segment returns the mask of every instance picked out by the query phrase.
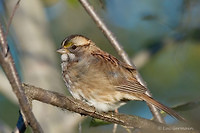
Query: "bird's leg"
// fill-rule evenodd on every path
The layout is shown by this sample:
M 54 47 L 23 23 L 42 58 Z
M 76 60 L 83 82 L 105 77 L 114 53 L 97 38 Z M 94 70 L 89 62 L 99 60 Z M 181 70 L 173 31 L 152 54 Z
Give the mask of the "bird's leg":
M 115 124 L 114 124 L 112 132 L 115 133 L 116 133 L 117 129 L 117 126 L 119 125 Z M 116 110 L 113 112 L 118 113 L 118 109 L 114 109 Z
M 119 125 L 115 124 L 114 124 L 112 132 L 115 133 L 116 133 L 117 129 L 117 126 Z M 131 130 L 128 128 L 124 126 L 121 126 L 126 129 L 127 133 L 131 133 Z M 115 109 L 114 113 L 115 111 L 115 113 L 119 113 L 118 110 L 119 109 Z

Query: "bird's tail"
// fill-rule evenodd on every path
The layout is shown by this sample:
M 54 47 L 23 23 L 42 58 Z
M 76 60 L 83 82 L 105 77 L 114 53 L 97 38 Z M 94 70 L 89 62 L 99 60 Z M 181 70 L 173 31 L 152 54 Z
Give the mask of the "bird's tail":
M 160 103 L 152 98 L 145 94 L 141 94 L 139 97 L 143 100 L 147 102 L 148 103 L 152 104 L 158 108 L 159 109 L 163 110 L 164 111 L 175 118 L 181 121 L 182 121 L 186 122 L 185 118 L 184 118 L 178 114 L 173 110 L 171 108 L 167 107 L 164 105 Z

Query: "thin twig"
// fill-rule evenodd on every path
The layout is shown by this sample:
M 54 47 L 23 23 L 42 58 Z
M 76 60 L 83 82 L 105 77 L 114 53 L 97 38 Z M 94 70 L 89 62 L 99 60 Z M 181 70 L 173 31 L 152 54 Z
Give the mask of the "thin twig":
M 15 5 L 14 10 L 13 8 L 12 14 L 9 20 L 6 31 L 5 35 L 6 39 L 9 31 L 10 27 L 10 26 L 12 22 L 12 21 L 17 9 L 19 6 L 21 0 L 18 0 L 16 4 Z
M 31 106 L 28 101 L 27 97 L 25 95 L 24 90 L 21 85 L 21 82 L 18 76 L 14 62 L 10 52 L 8 49 L 7 39 L 6 41 L 5 37 L 1 23 L 0 24 L 0 45 L 2 50 L 0 53 L 0 63 L 10 83 L 12 87 L 13 91 L 17 97 L 20 105 L 20 108 L 25 117 L 24 119 L 26 120 L 25 123 L 30 123 L 30 125 L 32 128 L 34 132 L 39 133 L 43 132 L 39 124 L 35 118 L 31 110 Z
M 79 0 L 80 2 L 87 12 L 89 14 L 96 24 L 104 34 L 109 41 L 118 53 L 123 60 L 128 64 L 134 66 L 132 67 L 136 69 L 136 67 L 130 60 L 128 56 L 121 46 L 112 33 L 107 27 L 97 14 L 87 0 Z M 164 123 L 164 121 L 160 114 L 159 110 L 153 105 L 148 104 L 149 107 L 152 113 L 155 118 L 155 120 L 160 121 L 158 122 Z M 138 72 L 138 76 L 137 78 L 140 82 L 140 83 L 146 87 L 147 87 L 146 84 Z M 147 94 L 150 96 L 152 96 L 149 90 L 148 89 Z

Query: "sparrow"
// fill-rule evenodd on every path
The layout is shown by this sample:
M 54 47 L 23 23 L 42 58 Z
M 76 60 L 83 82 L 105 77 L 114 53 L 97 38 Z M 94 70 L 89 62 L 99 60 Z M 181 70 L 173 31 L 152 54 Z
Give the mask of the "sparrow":
M 142 84 L 138 78 L 138 73 L 136 69 L 129 65 L 119 60 L 113 56 L 105 52 L 95 45 L 95 43 L 86 37 L 79 35 L 71 35 L 62 41 L 61 48 L 56 51 L 61 54 L 61 64 L 62 76 L 67 88 L 73 97 L 77 99 L 81 100 L 94 107 L 96 111 L 103 112 L 113 111 L 117 109 L 121 106 L 132 100 L 137 100 L 144 101 L 151 104 L 155 106 L 159 109 L 164 111 L 175 118 L 181 121 L 186 121 L 183 117 L 179 115 L 173 110 L 157 101 L 147 94 L 147 88 Z

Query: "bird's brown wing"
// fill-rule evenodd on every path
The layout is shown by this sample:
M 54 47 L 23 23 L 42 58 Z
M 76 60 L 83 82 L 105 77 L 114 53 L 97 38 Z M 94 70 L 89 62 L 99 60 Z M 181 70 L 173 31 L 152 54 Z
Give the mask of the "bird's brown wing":
M 117 91 L 119 91 L 129 93 L 145 93 L 147 90 L 144 86 L 139 83 L 135 76 L 137 73 L 136 69 L 135 69 L 131 66 L 125 63 L 118 60 L 118 59 L 111 55 L 101 50 L 100 50 L 93 52 L 92 55 L 98 58 L 102 61 L 103 64 L 105 64 L 106 68 L 104 68 L 104 70 L 107 75 L 110 74 L 108 77 L 111 82 L 111 83 Z
M 125 81 L 119 85 L 115 86 L 115 89 L 122 92 L 133 93 L 144 93 L 148 90 L 138 82 L 133 80 L 134 81 L 130 80 L 132 81 L 129 80 L 127 80 Z

